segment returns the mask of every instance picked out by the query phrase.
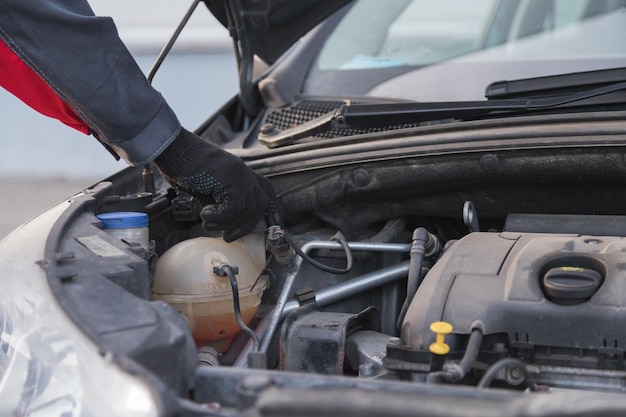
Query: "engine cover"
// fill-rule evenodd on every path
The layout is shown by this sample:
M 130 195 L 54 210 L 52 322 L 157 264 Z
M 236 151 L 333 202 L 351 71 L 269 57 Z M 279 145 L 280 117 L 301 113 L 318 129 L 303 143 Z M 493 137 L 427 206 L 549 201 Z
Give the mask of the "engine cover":
M 436 337 L 428 328 L 434 321 L 444 321 L 453 325 L 453 334 L 445 339 L 453 351 L 463 351 L 472 326 L 481 326 L 485 337 L 482 348 L 488 349 L 489 335 L 497 335 L 501 341 L 499 348 L 530 363 L 554 366 L 620 370 L 624 369 L 623 348 L 626 340 L 626 239 L 615 237 L 603 237 L 505 232 L 501 233 L 472 233 L 457 242 L 448 249 L 427 275 L 418 290 L 407 312 L 402 328 L 402 345 L 425 352 Z

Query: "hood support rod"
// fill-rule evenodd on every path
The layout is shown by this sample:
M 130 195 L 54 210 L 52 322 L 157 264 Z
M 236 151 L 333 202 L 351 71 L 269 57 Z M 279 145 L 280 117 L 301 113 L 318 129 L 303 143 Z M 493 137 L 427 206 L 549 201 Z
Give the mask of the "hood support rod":
M 183 29 L 186 25 L 194 12 L 197 6 L 201 0 L 193 0 L 191 5 L 182 19 L 175 31 L 172 35 L 167 43 L 160 52 L 148 74 L 147 78 L 150 84 L 151 84 L 154 77 L 164 60 L 167 55 L 168 55 Z

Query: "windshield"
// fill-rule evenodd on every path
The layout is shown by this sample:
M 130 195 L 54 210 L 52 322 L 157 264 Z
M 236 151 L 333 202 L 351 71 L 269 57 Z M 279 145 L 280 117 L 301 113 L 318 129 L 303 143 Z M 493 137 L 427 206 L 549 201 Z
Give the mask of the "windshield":
M 626 49 L 623 45 L 626 33 L 626 0 L 398 0 L 382 2 L 378 0 L 359 0 L 346 14 L 328 37 L 308 77 L 304 92 L 353 96 L 369 96 L 426 101 L 475 100 L 484 99 L 485 87 L 492 82 L 626 66 Z

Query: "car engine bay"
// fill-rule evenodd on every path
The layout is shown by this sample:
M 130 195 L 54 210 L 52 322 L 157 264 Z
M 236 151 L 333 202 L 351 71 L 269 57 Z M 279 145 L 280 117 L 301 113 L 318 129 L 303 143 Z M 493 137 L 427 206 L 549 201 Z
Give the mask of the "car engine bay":
M 49 254 L 56 260 L 47 266 L 50 285 L 62 306 L 75 323 L 124 366 L 146 368 L 164 388 L 196 402 L 244 409 L 256 403 L 260 394 L 270 388 L 353 388 L 400 393 L 446 386 L 474 393 L 479 388 L 509 393 L 564 391 L 624 392 L 623 319 L 626 288 L 622 283 L 625 223 L 619 210 L 624 198 L 617 192 L 623 182 L 623 149 L 616 147 L 559 148 L 528 148 L 419 156 L 330 164 L 324 168 L 278 173 L 271 176 L 285 212 L 285 226 L 259 226 L 253 234 L 231 243 L 208 236 L 196 219 L 200 209 L 192 199 L 176 194 L 158 174 L 132 167 L 78 196 Z M 149 216 L 149 245 L 110 234 L 98 215 L 141 211 Z

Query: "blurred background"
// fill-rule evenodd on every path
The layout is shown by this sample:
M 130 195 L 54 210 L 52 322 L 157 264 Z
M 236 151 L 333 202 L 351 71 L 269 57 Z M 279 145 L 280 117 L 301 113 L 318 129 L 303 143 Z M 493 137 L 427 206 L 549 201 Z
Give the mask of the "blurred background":
M 54 120 L 39 114 L 5 91 L 0 88 L 0 186 L 0 239 L 22 223 L 56 203 L 126 166 L 123 161 L 116 161 L 93 137 L 84 135 Z M 153 79 L 153 85 L 161 92 L 186 128 L 193 130 L 226 101 L 237 93 L 236 63 L 227 31 L 213 17 L 202 2 L 197 8 L 188 25 L 182 32 L 176 45 Z M 96 15 L 111 16 L 116 23 L 120 36 L 144 72 L 148 74 L 160 50 L 166 43 L 190 5 L 192 1 L 172 0 L 89 0 Z

